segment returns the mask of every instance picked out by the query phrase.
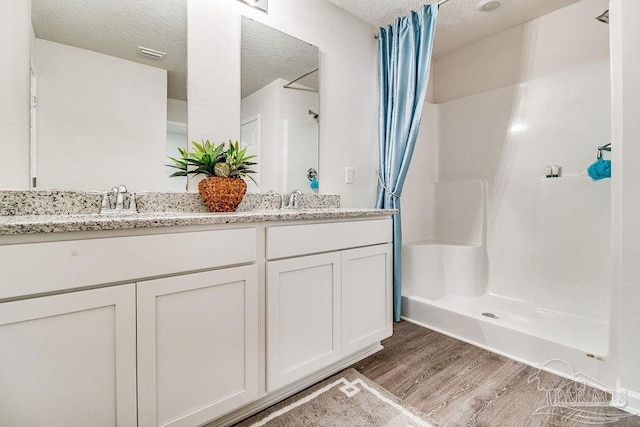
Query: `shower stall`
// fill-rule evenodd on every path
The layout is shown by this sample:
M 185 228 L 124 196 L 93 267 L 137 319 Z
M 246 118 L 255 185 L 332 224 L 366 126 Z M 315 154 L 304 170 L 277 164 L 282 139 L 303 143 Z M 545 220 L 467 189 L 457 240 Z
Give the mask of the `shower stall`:
M 568 377 L 583 379 L 594 386 L 604 388 L 613 384 L 615 374 L 608 363 L 610 300 L 612 288 L 611 179 L 591 180 L 585 171 L 596 159 L 599 148 L 611 141 L 611 81 L 609 58 L 592 59 L 561 70 L 529 71 L 543 61 L 545 43 L 557 42 L 529 30 L 558 18 L 543 20 L 526 27 L 523 45 L 536 45 L 538 50 L 526 49 L 530 57 L 523 59 L 522 74 L 531 73 L 519 82 L 427 106 L 426 116 L 431 118 L 419 141 L 428 147 L 416 151 L 403 197 L 403 318 L 451 336 Z M 593 19 L 594 31 L 604 32 L 602 43 L 608 43 L 607 26 Z M 594 3 L 570 6 L 577 8 L 593 7 Z M 554 13 L 568 15 L 566 9 Z
M 609 383 L 602 366 L 608 354 L 608 319 L 611 270 L 609 225 L 611 220 L 610 197 L 610 181 L 593 182 L 585 176 L 577 175 L 558 178 L 539 178 L 536 191 L 536 237 L 532 244 L 527 276 L 514 270 L 508 274 L 521 274 L 518 285 L 506 290 L 490 280 L 486 225 L 486 183 L 479 181 L 455 181 L 434 183 L 436 221 L 441 231 L 439 238 L 408 243 L 403 246 L 403 315 L 406 319 L 530 364 L 537 365 L 566 376 L 586 375 L 591 383 Z M 453 220 L 455 227 L 443 223 L 445 219 Z M 470 238 L 464 239 L 464 231 L 470 231 Z

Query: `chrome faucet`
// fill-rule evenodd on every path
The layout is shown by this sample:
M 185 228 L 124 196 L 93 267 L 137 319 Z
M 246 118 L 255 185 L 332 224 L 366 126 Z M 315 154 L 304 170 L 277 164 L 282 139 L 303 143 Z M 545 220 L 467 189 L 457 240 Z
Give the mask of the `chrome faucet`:
M 287 207 L 289 208 L 298 209 L 299 205 L 299 196 L 303 194 L 301 190 L 297 189 L 294 189 L 291 193 L 289 197 L 289 199 Z
M 117 210 L 123 210 L 124 208 L 124 196 L 126 192 L 127 194 L 127 189 L 125 185 L 120 185 L 117 189 L 116 203 L 115 208 Z
M 129 193 L 129 204 L 128 208 L 125 208 L 125 196 L 128 191 L 125 185 L 111 187 L 111 190 L 103 195 L 100 213 L 103 214 L 108 214 L 126 212 L 137 212 L 136 202 L 134 193 Z
M 117 199 L 118 187 L 113 186 L 109 192 L 104 193 L 101 206 L 101 210 L 100 213 L 104 213 L 115 209 L 115 203 L 112 207 L 111 198 L 111 194 L 113 194 L 115 199 Z

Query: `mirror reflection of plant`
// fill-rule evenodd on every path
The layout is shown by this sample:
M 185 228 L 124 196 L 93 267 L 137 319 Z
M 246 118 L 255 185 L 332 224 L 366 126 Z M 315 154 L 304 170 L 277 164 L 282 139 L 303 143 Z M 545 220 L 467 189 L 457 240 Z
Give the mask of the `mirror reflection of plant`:
M 258 163 L 252 161 L 257 155 L 247 155 L 247 148 L 241 149 L 238 141 L 232 142 L 230 139 L 228 148 L 225 151 L 225 143 L 216 144 L 206 140 L 201 144 L 195 141 L 192 141 L 193 150 L 191 151 L 178 147 L 181 158 L 167 157 L 174 163 L 166 165 L 179 170 L 169 176 L 173 177 L 203 174 L 208 177 L 212 177 L 216 176 L 234 178 L 250 178 L 255 184 L 255 180 L 248 174 L 257 173 L 250 168 Z
M 229 143 L 229 147 L 225 153 L 225 161 L 228 166 L 230 171 L 228 176 L 234 178 L 248 178 L 257 184 L 255 180 L 248 174 L 257 173 L 250 168 L 258 163 L 250 161 L 258 156 L 254 155 L 246 155 L 247 148 L 241 149 L 239 147 L 239 143 L 237 140 L 234 144 L 230 139 Z

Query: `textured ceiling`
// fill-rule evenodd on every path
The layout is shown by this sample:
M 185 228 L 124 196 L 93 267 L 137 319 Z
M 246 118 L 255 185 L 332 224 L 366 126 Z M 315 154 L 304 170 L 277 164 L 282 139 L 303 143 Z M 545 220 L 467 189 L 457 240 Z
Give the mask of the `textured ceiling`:
M 576 2 L 580 0 L 501 0 L 501 6 L 496 10 L 489 12 L 483 12 L 478 10 L 477 6 L 480 0 L 450 0 L 440 7 L 434 47 L 434 56 L 439 56 L 478 41 L 502 31 Z M 418 11 L 423 4 L 434 3 L 434 0 L 329 0 L 344 10 L 377 27 L 392 24 L 396 17 L 408 15 L 410 10 Z
M 186 0 L 32 0 L 32 18 L 36 37 L 106 54 L 168 70 L 168 97 L 186 101 L 187 73 L 187 21 Z M 501 0 L 502 6 L 491 12 L 479 12 L 476 6 L 480 0 L 452 0 L 441 6 L 433 55 L 439 56 L 580 0 Z M 317 67 L 318 56 L 317 49 L 308 50 L 309 44 L 258 24 L 242 37 L 242 91 L 243 97 L 277 78 L 292 80 Z M 392 23 L 396 17 L 405 15 L 434 0 L 328 0 L 376 27 Z M 138 45 L 166 52 L 168 56 L 162 61 L 148 59 L 135 53 Z M 318 72 L 299 82 L 317 89 Z
M 242 21 L 241 51 L 242 71 L 242 98 L 252 93 L 278 78 L 291 81 L 319 67 L 319 48 L 260 23 L 244 17 Z M 314 72 L 308 76 L 297 81 L 293 86 L 301 85 L 318 90 L 318 72 Z
M 32 20 L 36 37 L 101 53 L 168 70 L 168 98 L 187 100 L 187 9 L 186 0 L 32 0 Z M 168 53 L 166 58 L 160 61 L 146 58 L 136 53 L 138 45 Z

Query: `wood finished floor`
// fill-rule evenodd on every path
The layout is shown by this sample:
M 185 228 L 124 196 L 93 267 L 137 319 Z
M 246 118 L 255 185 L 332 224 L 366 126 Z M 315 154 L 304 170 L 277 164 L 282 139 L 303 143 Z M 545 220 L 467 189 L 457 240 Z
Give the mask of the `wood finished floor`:
M 394 325 L 394 335 L 383 342 L 383 350 L 353 365 L 359 372 L 418 409 L 443 426 L 485 427 L 556 426 L 640 426 L 640 418 L 613 408 L 604 407 L 583 407 L 579 410 L 546 405 L 548 396 L 545 390 L 554 391 L 550 395 L 553 399 L 566 397 L 565 401 L 601 402 L 609 399 L 603 393 L 557 376 L 520 363 L 507 358 L 410 323 L 404 321 Z M 538 374 L 539 381 L 529 382 L 530 376 Z M 580 418 L 588 414 L 589 419 Z

